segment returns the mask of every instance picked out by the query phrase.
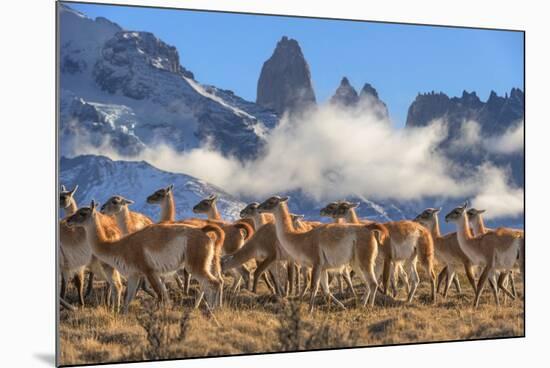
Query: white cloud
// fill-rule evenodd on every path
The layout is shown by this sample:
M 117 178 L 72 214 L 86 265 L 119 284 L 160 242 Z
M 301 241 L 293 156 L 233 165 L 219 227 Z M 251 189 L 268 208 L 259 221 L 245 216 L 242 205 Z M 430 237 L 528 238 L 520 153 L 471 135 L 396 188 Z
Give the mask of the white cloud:
M 479 189 L 475 197 L 472 201 L 472 206 L 479 209 L 487 209 L 484 217 L 488 219 L 512 216 L 516 216 L 522 213 L 524 208 L 524 193 L 523 189 L 515 187 L 508 182 L 506 172 L 493 166 L 485 164 L 480 167 L 478 172 L 479 182 Z
M 511 127 L 505 132 L 500 136 L 492 137 L 485 139 L 485 146 L 487 150 L 493 153 L 504 154 L 510 154 L 520 152 L 523 150 L 524 144 L 524 120 Z
M 514 154 L 522 151 L 524 144 L 524 122 L 520 121 L 512 126 L 500 135 L 486 136 L 482 135 L 480 123 L 473 121 L 465 121 L 461 126 L 458 136 L 450 142 L 450 150 L 453 152 L 462 152 L 466 150 L 480 154 L 484 151 L 495 154 Z
M 461 125 L 458 137 L 449 144 L 451 145 L 450 149 L 454 151 L 459 151 L 470 150 L 479 146 L 482 142 L 481 129 L 480 124 L 475 121 L 466 121 Z
M 309 111 L 299 118 L 284 117 L 280 123 L 268 136 L 264 154 L 252 161 L 242 162 L 232 157 L 225 157 L 209 145 L 180 153 L 165 145 L 157 145 L 154 149 L 148 148 L 131 160 L 144 160 L 164 170 L 189 174 L 217 185 L 229 192 L 262 199 L 273 194 L 302 189 L 320 201 L 336 199 L 354 195 L 374 199 L 415 200 L 428 197 L 438 197 L 463 199 L 475 197 L 474 204 L 488 208 L 488 215 L 493 217 L 519 214 L 523 207 L 522 197 L 524 191 L 508 186 L 506 171 L 485 164 L 476 172 L 464 174 L 464 170 L 458 165 L 437 154 L 436 147 L 446 136 L 445 124 L 435 122 L 426 127 L 403 129 L 392 128 L 390 121 L 380 121 L 375 111 L 367 109 L 346 110 L 333 105 L 323 105 Z M 115 159 L 129 159 L 116 154 L 107 142 L 99 148 L 81 146 L 85 153 L 103 154 Z M 472 122 L 465 129 L 464 142 L 475 142 L 476 123 Z

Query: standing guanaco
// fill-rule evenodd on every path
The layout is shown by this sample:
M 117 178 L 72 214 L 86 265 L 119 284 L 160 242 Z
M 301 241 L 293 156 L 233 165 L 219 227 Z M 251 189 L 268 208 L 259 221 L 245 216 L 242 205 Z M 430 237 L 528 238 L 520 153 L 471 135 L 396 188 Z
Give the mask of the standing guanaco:
M 436 303 L 436 275 L 434 269 L 434 246 L 433 239 L 429 231 L 424 227 L 416 222 L 403 220 L 401 221 L 394 221 L 381 224 L 369 222 L 369 226 L 373 228 L 382 228 L 386 229 L 388 236 L 379 248 L 380 258 L 383 262 L 383 277 L 384 291 L 387 292 L 390 279 L 390 275 L 394 275 L 394 269 L 398 264 L 403 262 L 408 264 L 409 274 L 412 284 L 409 291 L 407 300 L 411 303 L 420 280 L 417 271 L 417 261 L 419 255 L 422 264 L 428 273 L 430 280 L 432 302 Z M 341 202 L 335 214 L 336 217 L 345 219 L 345 221 L 354 224 L 361 223 L 358 218 L 355 212 L 355 204 L 347 202 Z
M 106 215 L 114 216 L 119 228 L 124 236 L 139 230 L 153 223 L 153 222 L 149 217 L 138 212 L 130 211 L 131 210 L 127 207 L 135 202 L 119 195 L 115 195 L 108 199 L 101 207 L 100 212 Z M 173 275 L 177 284 L 187 296 L 188 292 L 177 272 Z M 140 287 L 147 293 L 154 296 L 148 285 L 140 280 L 138 290 Z
M 243 242 L 253 235 L 253 228 L 247 223 L 239 223 L 231 224 L 216 220 L 207 220 L 192 218 L 177 221 L 177 223 L 201 227 L 210 224 L 220 227 L 225 234 L 223 245 L 216 251 L 216 258 L 220 258 L 222 254 L 231 254 L 242 246 Z M 147 203 L 161 206 L 161 213 L 160 222 L 176 222 L 175 217 L 175 203 L 173 193 L 173 184 L 167 187 L 159 189 L 147 197 Z M 237 273 L 233 274 L 234 278 L 234 282 L 231 288 L 235 291 L 238 287 L 242 276 L 246 283 L 249 281 L 249 271 L 244 267 L 240 269 L 241 273 Z M 218 271 L 221 278 L 221 267 Z
M 457 227 L 457 236 L 458 242 L 462 250 L 468 257 L 472 263 L 483 265 L 483 270 L 478 281 L 474 303 L 474 307 L 478 306 L 480 297 L 483 291 L 484 286 L 489 276 L 495 272 L 500 270 L 500 275 L 498 281 L 498 286 L 504 289 L 502 284 L 508 271 L 512 269 L 519 257 L 521 267 L 523 263 L 524 241 L 520 232 L 500 228 L 474 237 L 471 232 L 466 209 L 467 203 L 462 204 L 464 205 L 455 208 L 445 216 L 446 222 L 454 222 Z M 496 304 L 499 305 L 498 290 L 494 287 L 493 292 Z
M 493 229 L 487 228 L 485 225 L 482 214 L 486 212 L 484 209 L 469 208 L 467 212 L 469 222 L 471 226 L 474 237 L 483 234 L 489 231 L 493 231 Z M 509 280 L 512 288 L 512 300 L 517 296 L 514 279 L 514 274 L 512 270 L 508 274 L 507 280 Z M 523 230 L 510 229 L 508 230 L 514 231 L 518 231 L 524 239 L 524 234 Z M 506 287 L 506 279 L 502 286 Z M 507 295 L 511 295 L 505 292 L 505 301 Z M 488 281 L 492 280 L 491 275 Z
M 104 262 L 119 270 L 128 280 L 128 288 L 124 308 L 126 313 L 135 292 L 140 277 L 145 277 L 153 288 L 162 304 L 166 299 L 166 291 L 160 277 L 174 272 L 181 268 L 185 265 L 199 281 L 206 294 L 206 301 L 213 307 L 220 305 L 222 282 L 212 274 L 211 270 L 215 261 L 215 243 L 223 242 L 224 235 L 222 230 L 214 225 L 208 225 L 199 229 L 189 226 L 168 223 L 158 224 L 153 224 L 117 240 L 109 240 L 100 222 L 100 213 L 96 210 L 97 205 L 93 200 L 89 207 L 83 207 L 67 219 L 68 226 L 72 227 L 83 228 L 94 255 Z M 210 238 L 206 233 L 215 233 L 215 241 Z
M 458 293 L 460 293 L 459 279 L 456 275 L 456 267 L 460 265 L 464 266 L 465 273 L 475 293 L 476 285 L 473 270 L 473 265 L 470 260 L 461 249 L 455 232 L 444 235 L 441 235 L 438 217 L 441 208 L 427 208 L 414 219 L 425 226 L 431 231 L 435 247 L 435 255 L 438 260 L 444 267 L 438 278 L 438 290 L 444 275 L 446 280 L 443 296 L 446 297 L 450 286 L 454 281 Z
M 93 283 L 93 274 L 99 275 L 102 279 L 106 280 L 109 285 L 110 298 L 106 299 L 115 310 L 119 304 L 122 286 L 120 276 L 116 270 L 109 266 L 99 261 L 94 257 L 88 244 L 83 230 L 69 228 L 67 224 L 66 219 L 77 211 L 78 207 L 74 195 L 78 187 L 77 185 L 73 190 L 67 191 L 63 185 L 60 194 L 60 206 L 66 217 L 59 224 L 59 238 L 60 242 L 59 255 L 59 261 L 62 278 L 60 296 L 63 300 L 66 290 L 66 281 L 75 273 L 75 285 L 78 293 L 78 297 L 80 305 L 84 305 L 84 298 L 83 285 L 84 271 L 87 267 L 91 270 L 90 277 L 90 283 Z M 112 219 L 106 216 L 99 216 L 98 219 L 107 237 L 114 239 L 121 237 L 121 233 Z
M 355 270 L 365 280 L 366 290 L 363 305 L 374 305 L 377 283 L 374 271 L 374 266 L 378 248 L 378 244 L 382 239 L 382 234 L 377 230 L 370 230 L 365 225 L 342 224 L 329 224 L 316 227 L 309 231 L 303 232 L 296 231 L 293 227 L 287 204 L 288 197 L 272 196 L 258 206 L 258 212 L 263 213 L 270 213 L 274 215 L 277 235 L 282 248 L 298 263 L 312 267 L 312 292 L 310 300 L 310 312 L 313 311 L 315 299 L 320 283 L 326 295 L 340 306 L 345 309 L 344 305 L 330 292 L 326 270 L 352 263 Z

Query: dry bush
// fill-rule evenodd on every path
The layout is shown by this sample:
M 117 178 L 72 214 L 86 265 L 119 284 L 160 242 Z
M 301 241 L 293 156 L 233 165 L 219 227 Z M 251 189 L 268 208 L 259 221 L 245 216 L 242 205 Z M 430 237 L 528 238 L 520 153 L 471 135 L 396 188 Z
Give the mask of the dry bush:
M 357 346 L 359 337 L 358 331 L 354 329 L 348 329 L 344 331 L 340 329 L 326 317 L 319 323 L 314 320 L 310 321 L 304 320 L 299 302 L 293 301 L 283 305 L 277 315 L 280 325 L 277 332 L 279 341 L 280 351 L 311 350 L 342 347 Z
M 178 328 L 175 332 L 172 324 L 173 320 L 169 316 L 167 307 L 156 307 L 152 301 L 148 301 L 145 306 L 144 311 L 136 317 L 139 324 L 146 332 L 147 340 L 147 345 L 143 350 L 143 360 L 152 360 L 165 359 L 170 357 L 170 347 L 174 345 L 181 344 L 185 341 L 191 320 L 191 310 L 184 312 L 179 322 Z

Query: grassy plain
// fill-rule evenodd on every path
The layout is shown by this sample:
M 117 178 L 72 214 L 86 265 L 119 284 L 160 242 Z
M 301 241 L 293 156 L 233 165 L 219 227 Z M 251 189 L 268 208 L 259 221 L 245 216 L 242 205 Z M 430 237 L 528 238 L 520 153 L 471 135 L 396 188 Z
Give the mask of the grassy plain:
M 269 295 L 267 288 L 260 288 L 258 296 L 244 289 L 232 297 L 227 294 L 224 307 L 214 312 L 215 320 L 203 310 L 192 310 L 194 298 L 183 294 L 174 284 L 168 284 L 172 302 L 170 307 L 159 309 L 149 295 L 139 292 L 127 315 L 113 315 L 103 305 L 101 298 L 102 285 L 97 283 L 84 308 L 74 311 L 61 310 L 59 327 L 62 365 L 195 357 L 355 346 L 370 346 L 405 343 L 517 336 L 522 336 L 524 332 L 522 283 L 516 281 L 521 296 L 513 301 L 509 299 L 498 308 L 494 305 L 492 293 L 486 288 L 477 311 L 472 308 L 473 291 L 462 277 L 462 294 L 457 294 L 453 288 L 445 301 L 440 295 L 435 306 L 430 301 L 429 285 L 421 273 L 422 282 L 413 303 L 405 304 L 405 290 L 401 290 L 396 300 L 379 294 L 374 309 L 368 309 L 358 306 L 350 292 L 334 294 L 346 304 L 347 310 L 341 310 L 333 303 L 330 307 L 323 296 L 318 296 L 316 310 L 309 315 L 306 301 L 295 298 L 283 299 Z M 75 289 L 68 289 L 69 301 L 76 302 Z M 356 278 L 356 289 L 360 294 L 364 290 Z

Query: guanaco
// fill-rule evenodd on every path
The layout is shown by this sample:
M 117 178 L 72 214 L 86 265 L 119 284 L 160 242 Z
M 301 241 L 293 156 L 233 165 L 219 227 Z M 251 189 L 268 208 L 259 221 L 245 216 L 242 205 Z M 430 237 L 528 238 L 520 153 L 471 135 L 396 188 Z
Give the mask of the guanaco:
M 320 212 L 320 216 L 332 218 L 335 223 L 354 223 L 356 224 L 361 223 L 369 225 L 374 223 L 373 221 L 362 219 L 360 221 L 355 212 L 355 208 L 359 207 L 359 203 L 355 203 L 344 200 L 339 200 L 341 201 L 332 202 L 326 205 Z M 403 268 L 402 262 L 395 262 L 395 266 L 394 271 L 389 276 L 393 292 L 393 296 L 396 297 L 398 292 L 397 289 L 397 281 L 399 277 L 407 287 L 407 294 L 410 290 L 410 287 L 407 274 Z M 376 263 L 375 270 L 376 275 L 380 277 L 382 270 L 383 260 Z M 383 254 L 379 253 L 378 257 L 381 258 Z
M 135 202 L 119 195 L 115 195 L 108 199 L 101 207 L 100 212 L 106 215 L 114 216 L 123 236 L 127 235 L 143 228 L 153 223 L 153 221 L 147 216 L 138 212 L 130 211 L 131 210 L 127 207 Z M 186 295 L 188 294 L 188 290 L 177 273 L 174 273 L 173 276 L 178 286 L 183 290 Z M 154 296 L 148 285 L 140 280 L 140 287 L 149 294 Z
M 231 254 L 237 251 L 253 235 L 254 231 L 252 227 L 246 222 L 242 222 L 238 221 L 234 223 L 227 222 L 222 219 L 216 204 L 218 199 L 218 195 L 212 194 L 207 198 L 202 200 L 193 207 L 193 213 L 200 214 L 206 214 L 208 222 L 214 222 L 224 230 L 226 237 L 226 242 L 223 243 L 222 255 Z M 232 271 L 234 281 L 231 288 L 234 292 L 238 290 L 241 277 L 247 289 L 250 287 L 250 271 L 244 264 L 236 268 L 238 274 Z M 192 224 L 198 221 L 202 224 L 203 219 L 188 219 Z
M 462 250 L 458 242 L 456 232 L 449 233 L 445 235 L 441 235 L 438 217 L 441 208 L 427 208 L 413 220 L 420 223 L 431 231 L 435 247 L 435 255 L 439 262 L 444 266 L 442 271 L 438 276 L 438 289 L 445 276 L 446 280 L 443 295 L 446 298 L 450 285 L 454 283 L 459 294 L 461 292 L 460 285 L 456 272 L 456 267 L 460 265 L 464 266 L 465 273 L 470 284 L 473 290 L 476 291 L 476 284 L 473 272 L 473 265 L 470 260 Z
M 434 246 L 433 239 L 429 231 L 424 227 L 416 222 L 403 220 L 401 221 L 394 221 L 381 224 L 370 222 L 367 226 L 374 228 L 386 228 L 388 235 L 383 243 L 379 248 L 380 258 L 383 262 L 383 280 L 384 292 L 387 292 L 390 280 L 390 276 L 395 274 L 394 268 L 400 263 L 404 262 L 408 264 L 411 282 L 407 300 L 411 302 L 414 296 L 420 280 L 417 271 L 417 261 L 419 255 L 422 264 L 428 273 L 430 280 L 432 302 L 436 303 L 436 275 L 434 269 Z M 360 223 L 355 211 L 356 204 L 345 202 L 341 202 L 335 214 L 336 217 L 343 218 L 347 222 L 354 224 Z
M 374 305 L 377 283 L 374 271 L 374 266 L 378 248 L 378 243 L 382 241 L 382 233 L 377 230 L 370 230 L 365 225 L 342 224 L 329 224 L 316 227 L 309 231 L 303 232 L 296 231 L 293 227 L 287 204 L 289 197 L 272 196 L 258 206 L 258 212 L 263 213 L 272 213 L 275 218 L 276 233 L 282 248 L 298 263 L 312 267 L 312 292 L 310 300 L 310 312 L 313 312 L 315 299 L 320 283 L 326 295 L 340 306 L 345 309 L 344 305 L 330 292 L 326 270 L 351 263 L 356 271 L 365 280 L 366 290 L 363 305 Z
M 177 223 L 201 227 L 210 224 L 218 226 L 224 231 L 225 239 L 221 248 L 216 253 L 216 257 L 220 257 L 225 254 L 231 254 L 241 247 L 244 241 L 248 240 L 253 235 L 254 229 L 247 223 L 243 222 L 239 222 L 232 224 L 220 220 L 210 219 L 207 220 L 194 218 L 177 221 Z M 152 204 L 159 205 L 161 209 L 161 213 L 160 222 L 175 222 L 175 203 L 173 193 L 173 184 L 167 187 L 159 189 L 147 197 L 147 203 Z M 234 281 L 231 288 L 236 291 L 240 283 L 241 276 L 247 286 L 250 278 L 248 270 L 244 267 L 238 268 L 238 272 L 233 273 Z
M 164 303 L 167 298 L 166 291 L 160 277 L 174 272 L 181 268 L 185 265 L 199 281 L 206 294 L 206 300 L 213 309 L 220 304 L 222 282 L 211 273 L 212 265 L 214 258 L 216 243 L 222 243 L 224 239 L 224 233 L 218 226 L 208 225 L 199 229 L 189 226 L 167 223 L 150 225 L 117 240 L 109 240 L 100 222 L 100 213 L 96 210 L 97 204 L 92 200 L 90 206 L 81 208 L 67 219 L 68 226 L 84 229 L 88 241 L 95 256 L 102 261 L 119 270 L 128 280 L 128 289 L 123 311 L 127 312 L 140 278 L 145 277 L 156 293 L 160 302 Z M 207 234 L 214 233 L 215 241 Z
M 467 203 L 462 204 L 464 205 L 455 208 L 445 216 L 446 222 L 454 222 L 457 227 L 457 236 L 458 242 L 462 250 L 468 257 L 472 263 L 483 265 L 483 270 L 478 281 L 474 303 L 474 307 L 478 306 L 481 294 L 489 276 L 496 271 L 500 271 L 500 275 L 498 281 L 498 287 L 506 291 L 502 285 L 508 272 L 512 269 L 519 257 L 521 268 L 523 270 L 524 241 L 520 232 L 500 228 L 474 237 L 471 232 L 466 209 Z M 498 295 L 498 290 L 494 287 L 493 292 L 496 305 L 500 305 Z
M 344 294 L 344 287 L 343 283 L 344 281 L 355 298 L 357 295 L 353 286 L 351 275 L 351 270 L 349 265 L 343 265 L 336 269 L 330 269 L 326 271 L 329 279 L 329 286 L 333 279 L 336 278 L 338 282 L 340 293 Z M 296 264 L 298 268 L 297 275 L 297 283 L 298 281 L 297 289 L 302 297 L 310 288 L 311 274 L 311 267 L 303 267 L 298 264 Z M 323 223 L 318 221 L 304 221 L 305 216 L 291 213 L 290 215 L 294 229 L 302 232 L 309 231 L 318 226 L 324 225 Z M 301 273 L 305 286 L 302 293 L 300 293 L 300 275 Z M 321 216 L 325 216 L 324 211 L 328 211 L 330 204 L 323 209 L 321 209 Z M 342 223 L 344 222 L 334 219 L 334 223 Z M 332 202 L 332 204 L 336 204 L 339 202 Z
M 258 262 L 256 270 L 254 272 L 253 291 L 256 292 L 259 279 L 263 277 L 265 283 L 269 286 L 269 280 L 267 277 L 268 273 L 274 285 L 276 292 L 281 295 L 286 294 L 292 295 L 292 282 L 294 270 L 287 265 L 288 284 L 285 291 L 280 287 L 281 283 L 273 269 L 280 262 L 288 262 L 289 260 L 287 255 L 281 248 L 276 235 L 273 216 L 266 214 L 260 214 L 257 209 L 260 203 L 252 202 L 240 211 L 240 217 L 243 219 L 251 219 L 256 229 L 255 233 L 249 241 L 247 241 L 243 247 L 233 254 L 226 257 L 225 264 L 226 268 L 234 267 L 247 261 L 254 258 Z
M 482 214 L 486 212 L 484 209 L 468 208 L 467 213 L 468 219 L 474 236 L 477 236 L 481 234 L 484 234 L 490 231 L 493 231 L 493 229 L 487 228 L 485 225 Z M 511 284 L 512 290 L 511 294 L 513 300 L 517 295 L 514 279 L 514 272 L 510 271 L 507 278 Z M 513 229 L 508 230 L 519 232 L 524 239 L 524 234 L 523 230 Z M 505 290 L 505 301 L 508 294 Z M 504 283 L 503 281 L 503 286 L 506 287 L 506 279 Z M 489 281 L 494 279 L 489 275 Z M 496 281 L 492 281 L 493 285 Z
M 111 267 L 98 261 L 93 255 L 84 233 L 83 229 L 72 229 L 67 226 L 66 219 L 77 211 L 78 207 L 74 195 L 78 187 L 77 185 L 69 192 L 63 185 L 60 193 L 60 207 L 64 212 L 65 218 L 59 222 L 59 238 L 60 242 L 59 255 L 60 270 L 62 275 L 60 295 L 62 299 L 65 297 L 66 287 L 66 282 L 71 276 L 75 274 L 74 282 L 77 290 L 79 303 L 82 307 L 84 304 L 84 272 L 86 268 L 90 268 L 90 285 L 93 281 L 93 274 L 99 275 L 102 279 L 106 280 L 109 285 L 110 297 L 108 301 L 113 309 L 117 310 L 121 298 L 122 286 L 119 273 Z M 109 238 L 114 239 L 119 238 L 121 234 L 113 220 L 106 216 L 99 216 L 100 223 L 103 228 L 105 233 Z

